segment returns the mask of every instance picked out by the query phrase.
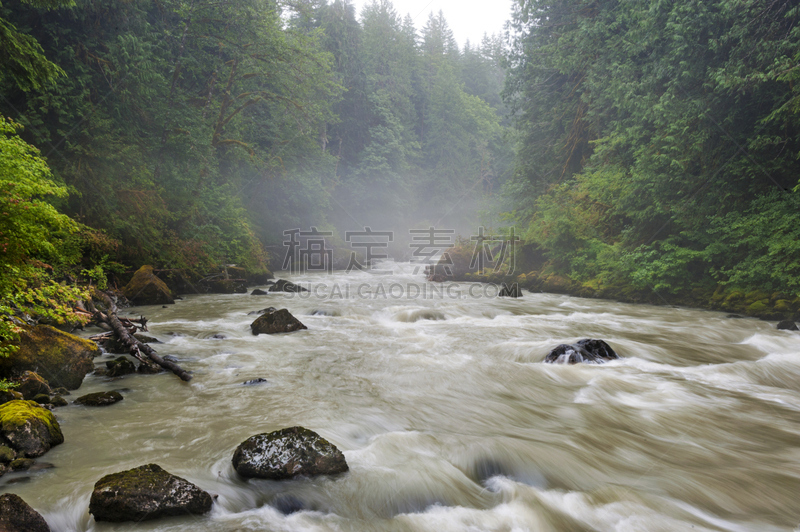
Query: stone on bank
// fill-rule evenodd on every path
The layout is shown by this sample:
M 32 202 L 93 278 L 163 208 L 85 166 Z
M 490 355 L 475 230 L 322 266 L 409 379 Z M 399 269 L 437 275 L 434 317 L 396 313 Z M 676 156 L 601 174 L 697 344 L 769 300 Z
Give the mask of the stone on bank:
M 25 457 L 39 457 L 54 446 L 64 442 L 64 438 L 59 425 L 54 415 L 47 409 L 42 407 L 34 401 L 14 400 L 0 406 L 0 433 L 17 453 Z

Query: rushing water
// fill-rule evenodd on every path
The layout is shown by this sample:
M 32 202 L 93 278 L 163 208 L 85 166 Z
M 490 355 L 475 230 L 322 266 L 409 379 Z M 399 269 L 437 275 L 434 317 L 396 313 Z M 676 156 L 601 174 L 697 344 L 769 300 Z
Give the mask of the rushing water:
M 288 276 L 318 289 L 304 298 L 295 294 L 190 296 L 172 306 L 130 309 L 149 317 L 151 334 L 165 343 L 153 346 L 163 355 L 172 354 L 195 376 L 189 385 L 170 374 L 129 376 L 115 380 L 89 375 L 77 394 L 118 388 L 125 400 L 107 408 L 68 406 L 55 410 L 67 441 L 39 459 L 56 465 L 51 469 L 2 477 L 2 490 L 17 493 L 44 515 L 53 530 L 348 531 L 677 531 L 682 530 L 789 531 L 800 525 L 800 334 L 774 330 L 774 324 L 748 319 L 730 319 L 719 313 L 527 293 L 519 300 L 493 298 L 485 286 L 464 284 L 433 294 L 410 264 L 392 264 L 395 274 L 379 277 L 367 273 Z M 211 513 L 201 517 L 172 518 L 138 524 L 96 524 L 87 511 L 92 485 L 103 475 L 153 462 L 219 496 Z M 250 435 L 298 425 L 315 430 L 343 450 L 351 471 L 343 476 L 278 482 L 242 480 L 232 471 L 231 458 L 235 447 Z M 541 362 L 553 346 L 588 337 L 605 339 L 624 359 L 603 365 L 552 366 Z M 248 312 L 270 306 L 287 308 L 310 329 L 286 335 L 252 337 Z M 246 386 L 242 382 L 261 376 L 266 384 Z M 416 299 L 397 297 L 408 285 Z

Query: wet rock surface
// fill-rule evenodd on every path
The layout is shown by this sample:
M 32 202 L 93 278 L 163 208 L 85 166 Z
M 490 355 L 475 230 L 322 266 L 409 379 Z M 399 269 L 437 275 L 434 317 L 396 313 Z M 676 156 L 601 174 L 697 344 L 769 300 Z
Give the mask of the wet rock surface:
M 605 341 L 596 339 L 585 339 L 579 341 L 575 344 L 562 344 L 553 349 L 545 358 L 546 363 L 568 364 L 585 363 L 601 363 L 621 358 L 616 353 Z
M 251 295 L 257 296 L 264 295 L 268 295 L 268 292 L 260 289 L 254 289 L 251 293 Z
M 111 361 L 106 362 L 107 371 L 106 375 L 110 377 L 118 377 L 135 373 L 136 371 L 136 366 L 131 360 L 123 356 Z
M 16 400 L 0 405 L 0 431 L 10 445 L 17 453 L 18 457 L 39 457 L 56 445 L 63 443 L 64 438 L 59 425 L 55 417 L 51 412 L 32 401 Z
M 266 334 L 287 333 L 308 328 L 296 318 L 286 309 L 280 309 L 267 312 L 263 314 L 251 324 L 251 330 L 253 335 Z
M 136 522 L 170 516 L 189 515 L 199 515 L 210 511 L 212 506 L 212 497 L 206 492 L 187 480 L 169 473 L 156 464 L 148 464 L 137 468 L 105 476 L 96 483 L 90 499 L 89 511 L 97 521 L 121 522 L 128 521 Z
M 782 330 L 795 331 L 799 330 L 797 325 L 794 321 L 788 320 L 783 320 L 778 323 L 776 327 L 778 330 Z
M 302 427 L 294 427 L 253 436 L 238 446 L 233 456 L 232 463 L 237 472 L 244 477 L 274 480 L 282 480 L 302 476 L 334 475 L 346 472 L 349 468 L 341 451 L 318 434 Z
M 86 406 L 107 406 L 123 400 L 123 396 L 117 391 L 110 391 L 106 392 L 98 392 L 81 396 L 74 403 Z
M 49 532 L 50 528 L 44 518 L 24 501 L 22 498 L 15 494 L 7 493 L 0 495 L 0 530 L 6 532 Z
M 39 395 L 49 395 L 51 390 L 48 382 L 38 374 L 31 371 L 25 371 L 19 380 L 16 391 L 20 392 L 25 400 L 30 400 Z

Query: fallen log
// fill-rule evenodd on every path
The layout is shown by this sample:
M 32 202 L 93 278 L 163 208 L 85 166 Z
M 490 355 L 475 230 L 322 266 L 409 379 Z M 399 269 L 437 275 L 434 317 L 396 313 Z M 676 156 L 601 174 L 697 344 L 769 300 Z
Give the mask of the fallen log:
M 136 339 L 126 327 L 121 322 L 117 315 L 116 305 L 110 297 L 102 291 L 95 289 L 94 296 L 103 301 L 109 313 L 105 314 L 98 311 L 95 313 L 98 320 L 107 323 L 113 330 L 121 342 L 130 349 L 130 354 L 140 360 L 142 360 L 142 352 L 151 360 L 163 368 L 172 372 L 185 381 L 191 380 L 192 376 L 175 363 L 165 360 L 161 357 L 149 346 Z M 142 321 L 146 324 L 146 320 L 142 317 Z

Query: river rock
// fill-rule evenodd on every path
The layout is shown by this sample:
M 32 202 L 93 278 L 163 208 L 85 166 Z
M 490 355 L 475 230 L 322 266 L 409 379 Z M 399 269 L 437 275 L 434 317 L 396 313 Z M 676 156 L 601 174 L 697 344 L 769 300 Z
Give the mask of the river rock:
M 545 359 L 545 363 L 574 364 L 583 362 L 586 363 L 601 363 L 620 358 L 608 344 L 604 340 L 590 339 L 579 340 L 576 344 L 569 345 L 563 344 L 556 347 L 549 353 Z
M 107 406 L 123 400 L 123 396 L 117 391 L 109 391 L 105 392 L 98 392 L 85 395 L 76 399 L 75 403 L 86 406 Z
M 24 501 L 22 498 L 15 494 L 6 493 L 0 496 L 0 531 L 9 532 L 50 532 L 50 528 L 44 518 Z
M 64 438 L 59 425 L 55 417 L 51 412 L 32 401 L 16 400 L 0 405 L 0 432 L 10 444 L 11 447 L 24 457 L 38 457 L 45 453 L 53 446 L 63 443 Z
M 212 508 L 212 498 L 209 494 L 190 482 L 167 472 L 154 463 L 129 470 L 108 475 L 102 478 L 95 484 L 90 501 L 89 511 L 97 521 L 121 522 L 126 521 L 136 522 L 170 516 L 206 514 Z
M 778 323 L 776 327 L 778 330 L 782 330 L 797 331 L 798 327 L 794 321 L 788 320 L 783 320 Z
M 277 310 L 275 307 L 268 307 L 268 308 L 256 311 L 249 312 L 247 315 L 260 315 Z
M 136 271 L 132 279 L 123 289 L 123 295 L 135 305 L 154 305 L 173 304 L 174 301 L 172 293 L 166 284 L 155 275 L 153 266 L 145 265 Z
M 48 380 L 51 386 L 65 387 L 71 390 L 79 388 L 86 375 L 94 370 L 92 359 L 101 354 L 99 347 L 92 342 L 45 325 L 38 325 L 34 327 L 25 326 L 20 334 L 19 349 L 5 358 L 0 358 L 0 377 L 10 378 L 21 375 L 26 371 L 34 371 Z
M 257 435 L 251 437 L 238 446 L 233 456 L 232 463 L 237 472 L 244 477 L 277 480 L 289 479 L 298 476 L 334 475 L 346 472 L 349 468 L 341 451 L 332 444 L 313 431 L 300 427 L 294 427 Z
M 136 373 L 136 365 L 126 357 L 122 356 L 111 361 L 107 361 L 106 364 L 108 370 L 106 375 L 110 377 L 116 377 Z
M 14 390 L 6 390 L 4 391 L 0 391 L 0 404 L 3 404 L 13 400 L 22 400 L 23 398 L 22 394 Z
M 61 396 L 60 395 L 56 395 L 52 397 L 51 396 L 50 403 L 53 407 L 61 407 L 66 406 L 68 405 L 68 401 Z
M 307 327 L 296 318 L 286 309 L 280 309 L 265 313 L 258 317 L 251 325 L 252 335 L 266 334 L 287 333 L 299 330 L 307 329 Z
M 251 295 L 258 296 L 264 295 L 268 295 L 268 292 L 265 291 L 260 289 L 254 289 L 251 293 Z
M 269 287 L 269 292 L 287 292 L 291 293 L 308 292 L 308 289 L 301 286 L 295 284 L 289 281 L 280 279 L 274 284 Z
M 517 283 L 513 283 L 510 285 L 503 283 L 500 291 L 498 295 L 500 297 L 504 297 L 519 298 L 523 297 L 522 291 Z
M 17 458 L 10 463 L 9 466 L 12 471 L 26 471 L 31 469 L 36 463 L 34 459 L 28 458 Z
M 31 371 L 25 371 L 20 379 L 19 379 L 16 391 L 20 392 L 25 400 L 30 400 L 39 395 L 48 395 L 52 392 L 47 381 L 38 374 Z

